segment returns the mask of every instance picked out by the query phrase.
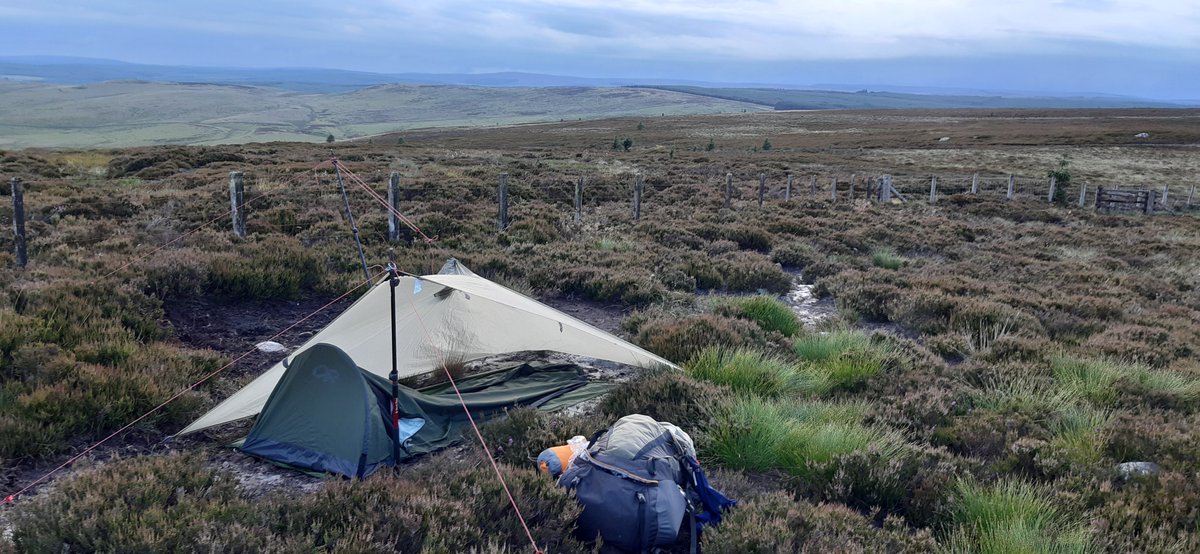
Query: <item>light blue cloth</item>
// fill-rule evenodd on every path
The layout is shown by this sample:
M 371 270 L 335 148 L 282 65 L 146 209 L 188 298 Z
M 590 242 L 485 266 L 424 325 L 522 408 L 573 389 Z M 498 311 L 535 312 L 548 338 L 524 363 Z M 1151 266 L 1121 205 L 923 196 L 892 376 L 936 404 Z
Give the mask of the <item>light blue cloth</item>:
M 403 445 L 424 426 L 425 422 L 424 418 L 400 418 L 398 424 L 398 441 Z

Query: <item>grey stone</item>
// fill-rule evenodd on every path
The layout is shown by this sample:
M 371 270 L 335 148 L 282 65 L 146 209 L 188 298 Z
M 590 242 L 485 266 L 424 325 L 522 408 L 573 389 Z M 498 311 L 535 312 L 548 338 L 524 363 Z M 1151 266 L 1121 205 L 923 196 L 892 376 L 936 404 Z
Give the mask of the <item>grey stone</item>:
M 1125 462 L 1117 465 L 1116 468 L 1118 472 L 1122 477 L 1127 479 L 1132 477 L 1156 475 L 1162 471 L 1161 466 L 1151 462 Z

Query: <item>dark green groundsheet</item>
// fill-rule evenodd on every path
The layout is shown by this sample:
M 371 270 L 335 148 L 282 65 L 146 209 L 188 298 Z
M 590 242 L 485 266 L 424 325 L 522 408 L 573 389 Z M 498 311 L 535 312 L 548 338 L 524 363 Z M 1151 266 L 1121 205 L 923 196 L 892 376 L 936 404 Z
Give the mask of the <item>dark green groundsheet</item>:
M 362 478 L 374 471 L 447 446 L 458 440 L 470 424 L 462 404 L 466 405 L 478 423 L 497 416 L 514 407 L 529 406 L 551 412 L 605 394 L 612 384 L 589 382 L 585 372 L 575 364 L 524 363 L 456 380 L 463 403 L 448 383 L 419 390 L 399 386 L 399 416 L 415 424 L 423 420 L 418 430 L 401 443 L 398 458 L 392 454 L 396 431 L 390 416 L 391 382 L 359 368 L 343 351 L 333 345 L 317 344 L 295 357 L 271 394 L 250 433 L 239 447 L 243 452 L 298 469 Z

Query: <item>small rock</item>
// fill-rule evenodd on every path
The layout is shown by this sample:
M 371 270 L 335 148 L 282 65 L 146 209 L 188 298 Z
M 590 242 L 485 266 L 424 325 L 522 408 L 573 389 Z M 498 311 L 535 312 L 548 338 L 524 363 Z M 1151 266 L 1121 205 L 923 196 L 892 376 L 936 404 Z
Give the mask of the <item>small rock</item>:
M 947 136 L 948 137 L 943 137 L 939 138 L 939 142 L 947 142 L 951 140 L 951 138 Z
M 264 341 L 255 345 L 258 350 L 265 353 L 277 353 L 286 352 L 287 348 L 278 342 L 270 341 Z
M 1140 138 L 1144 139 L 1150 137 L 1150 133 L 1142 132 L 1135 135 L 1135 138 Z
M 1121 477 L 1128 479 L 1132 477 L 1155 475 L 1162 471 L 1161 466 L 1151 462 L 1125 462 L 1117 465 L 1116 468 Z

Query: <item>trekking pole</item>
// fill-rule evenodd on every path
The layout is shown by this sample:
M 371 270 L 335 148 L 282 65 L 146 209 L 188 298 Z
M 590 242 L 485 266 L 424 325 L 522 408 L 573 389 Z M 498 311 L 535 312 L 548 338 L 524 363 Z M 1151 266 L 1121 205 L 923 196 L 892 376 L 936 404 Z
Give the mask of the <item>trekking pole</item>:
M 401 447 L 399 433 L 399 391 L 397 357 L 396 316 L 396 291 L 399 281 L 394 254 L 394 249 L 389 249 L 389 260 L 387 271 L 389 276 L 390 292 L 391 338 L 391 371 L 389 375 L 392 389 L 392 420 L 395 431 L 393 439 L 393 461 L 394 467 L 398 466 Z
M 370 284 L 370 274 L 359 235 L 359 230 L 356 225 L 353 217 L 341 171 L 341 163 L 335 158 L 333 161 L 333 165 L 345 206 L 348 220 L 357 246 L 359 256 L 367 283 Z

